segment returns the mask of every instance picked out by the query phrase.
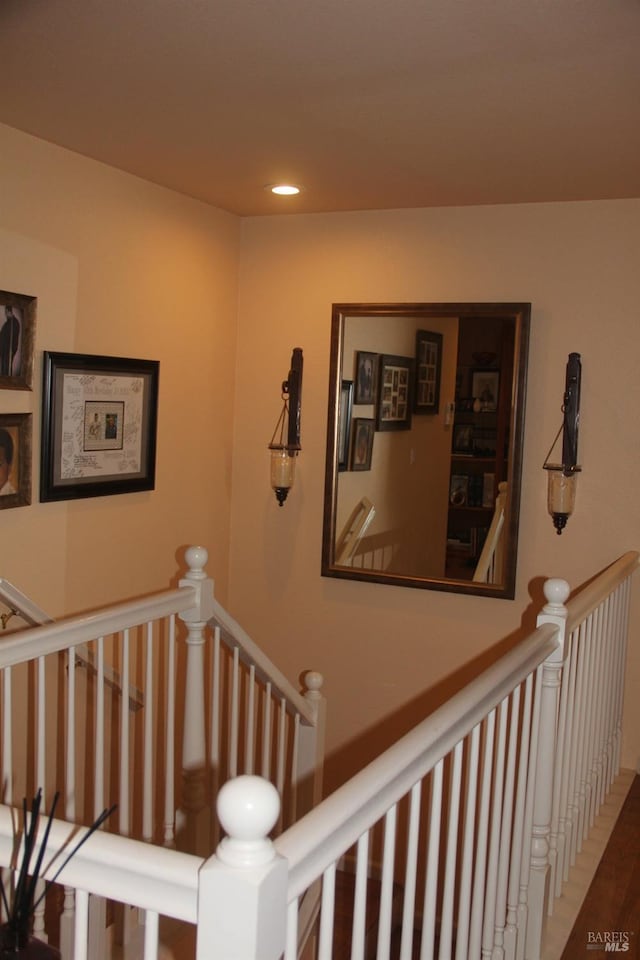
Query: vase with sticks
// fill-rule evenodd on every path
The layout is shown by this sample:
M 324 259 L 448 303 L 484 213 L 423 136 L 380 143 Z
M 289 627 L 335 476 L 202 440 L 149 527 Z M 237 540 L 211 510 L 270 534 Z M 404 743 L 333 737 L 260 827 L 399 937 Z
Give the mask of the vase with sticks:
M 16 863 L 12 865 L 14 873 L 12 887 L 7 895 L 3 879 L 0 875 L 0 892 L 6 920 L 0 925 L 0 960 L 59 960 L 61 954 L 57 949 L 33 936 L 31 932 L 34 912 L 43 900 L 47 892 L 71 858 L 88 838 L 102 825 L 115 809 L 115 805 L 103 811 L 68 854 L 51 879 L 47 880 L 43 888 L 39 885 L 47 843 L 59 795 L 55 794 L 46 822 L 38 853 L 34 859 L 43 791 L 39 789 L 32 802 L 31 811 L 27 810 L 26 798 L 23 802 L 23 838 L 22 847 Z

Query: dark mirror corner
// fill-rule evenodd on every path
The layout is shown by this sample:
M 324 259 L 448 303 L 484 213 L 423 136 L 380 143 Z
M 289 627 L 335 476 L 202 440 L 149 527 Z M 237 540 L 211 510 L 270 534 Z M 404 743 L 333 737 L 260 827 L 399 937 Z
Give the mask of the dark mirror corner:
M 345 303 L 332 305 L 332 321 L 322 558 L 322 576 L 507 599 L 515 596 L 516 569 L 530 313 L 530 303 Z

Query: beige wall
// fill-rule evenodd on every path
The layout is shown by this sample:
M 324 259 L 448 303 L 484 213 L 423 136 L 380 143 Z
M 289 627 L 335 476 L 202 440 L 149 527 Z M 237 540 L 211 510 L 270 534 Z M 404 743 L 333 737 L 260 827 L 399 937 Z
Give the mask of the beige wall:
M 640 381 L 637 370 L 640 347 L 640 273 L 636 267 L 640 240 L 640 201 L 396 211 L 253 219 L 243 222 L 239 338 L 230 583 L 230 609 L 252 634 L 261 638 L 279 665 L 294 679 L 307 667 L 325 674 L 329 709 L 330 784 L 338 781 L 443 695 L 442 685 L 424 698 L 420 694 L 521 627 L 524 611 L 540 602 L 540 578 L 560 574 L 576 585 L 626 549 L 640 547 L 638 494 Z M 330 321 L 332 301 L 532 301 L 532 321 L 517 592 L 515 602 L 320 578 Z M 571 350 L 583 356 L 583 389 L 580 455 L 583 466 L 576 513 L 560 538 L 546 513 L 546 478 L 541 466 L 560 422 L 566 359 Z M 304 347 L 302 447 L 296 486 L 281 510 L 269 488 L 267 444 L 280 408 L 279 389 L 294 345 Z M 635 767 L 640 753 L 640 576 L 634 586 L 635 633 L 627 676 L 624 760 Z
M 317 668 L 327 676 L 331 784 L 338 781 L 443 696 L 442 678 L 474 671 L 461 667 L 519 628 L 524 611 L 539 600 L 539 578 L 559 574 L 577 584 L 624 549 L 640 546 L 636 481 L 640 460 L 637 421 L 640 397 L 637 251 L 640 247 L 640 201 L 258 218 L 243 221 L 0 125 L 0 289 L 37 295 L 36 384 L 33 393 L 0 391 L 1 412 L 34 412 L 34 498 L 31 507 L 0 511 L 0 574 L 13 580 L 55 614 L 162 587 L 178 568 L 177 548 L 198 541 L 208 546 L 218 593 L 238 618 L 294 681 L 303 669 Z M 320 559 L 331 302 L 531 300 L 533 308 L 518 591 L 514 603 L 320 578 Z M 160 415 L 157 486 L 154 492 L 40 505 L 37 497 L 41 360 L 44 349 L 160 359 Z M 572 349 L 582 353 L 584 366 L 580 486 L 576 513 L 559 539 L 546 515 L 542 462 L 559 423 L 566 356 Z M 269 488 L 267 445 L 280 409 L 280 386 L 295 345 L 304 347 L 303 446 L 295 489 L 281 510 Z M 629 652 L 624 763 L 635 766 L 640 752 L 640 646 L 635 639 Z M 640 625 L 640 579 L 634 587 L 634 626 Z
M 54 615 L 164 587 L 179 568 L 177 549 L 193 542 L 205 543 L 211 554 L 210 568 L 222 598 L 226 593 L 231 485 L 231 449 L 236 347 L 237 279 L 239 224 L 236 218 L 171 192 L 0 125 L 0 289 L 38 296 L 34 393 L 0 391 L 0 412 L 31 411 L 34 415 L 33 505 L 0 512 L 0 575 L 15 582 Z M 38 503 L 42 350 L 65 351 L 156 359 L 161 363 L 156 489 L 150 492 L 56 503 Z

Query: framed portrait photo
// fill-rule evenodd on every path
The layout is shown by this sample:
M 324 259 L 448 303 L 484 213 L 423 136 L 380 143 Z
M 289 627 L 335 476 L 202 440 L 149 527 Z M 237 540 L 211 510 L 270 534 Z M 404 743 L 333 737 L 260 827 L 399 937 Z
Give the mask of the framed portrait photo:
M 36 312 L 36 297 L 0 290 L 0 389 L 31 390 L 32 386 Z
M 436 414 L 439 410 L 439 405 L 442 353 L 443 338 L 442 334 L 421 330 L 417 330 L 416 337 L 415 379 L 414 414 Z
M 366 471 L 371 470 L 373 443 L 375 431 L 375 420 L 372 418 L 354 418 L 353 425 L 353 444 L 351 466 L 352 471 Z
M 29 505 L 31 501 L 32 432 L 32 414 L 19 413 L 19 414 L 0 414 L 0 510 Z
M 125 358 L 44 352 L 40 501 L 48 501 L 91 497 L 150 490 L 154 488 L 155 474 L 159 362 Z
M 392 355 L 381 355 L 380 360 L 378 397 L 376 423 L 376 429 L 380 431 L 393 430 L 410 430 L 411 422 L 413 387 L 413 374 L 414 362 L 412 358 Z
M 374 404 L 376 396 L 377 377 L 378 367 L 378 354 L 365 351 L 356 351 L 355 404 Z

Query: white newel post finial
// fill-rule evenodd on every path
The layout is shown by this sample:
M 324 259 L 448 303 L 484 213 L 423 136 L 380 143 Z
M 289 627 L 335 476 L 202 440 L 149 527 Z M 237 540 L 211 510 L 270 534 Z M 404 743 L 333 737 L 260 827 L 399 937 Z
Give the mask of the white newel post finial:
M 548 623 L 555 624 L 559 629 L 559 645 L 542 665 L 539 723 L 533 780 L 534 788 L 529 881 L 528 916 L 525 952 L 526 960 L 532 960 L 541 956 L 544 927 L 548 909 L 550 881 L 550 837 L 557 740 L 557 721 L 562 669 L 565 653 L 567 608 L 565 604 L 570 592 L 569 584 L 564 580 L 553 577 L 545 582 L 543 590 L 547 602 L 537 620 L 537 626 Z
M 206 740 L 204 647 L 206 639 L 205 629 L 212 614 L 213 582 L 207 575 L 205 569 L 209 554 L 204 547 L 192 546 L 184 552 L 188 570 L 184 578 L 179 581 L 179 588 L 190 587 L 195 591 L 195 605 L 179 615 L 187 627 L 186 687 L 183 741 L 183 785 L 182 806 L 187 834 L 187 847 L 194 852 L 210 850 L 208 832 L 209 812 L 206 806 Z
M 252 775 L 243 775 L 227 782 L 220 790 L 217 802 L 218 817 L 227 835 L 220 843 L 215 855 L 203 864 L 199 874 L 197 960 L 208 960 L 212 957 L 223 957 L 227 960 L 279 960 L 285 948 L 287 895 L 287 862 L 278 855 L 268 835 L 277 821 L 280 810 L 280 800 L 276 788 L 264 778 Z

